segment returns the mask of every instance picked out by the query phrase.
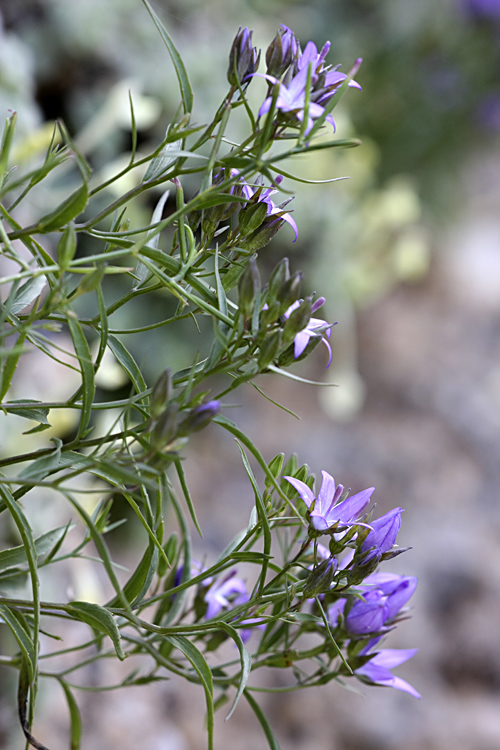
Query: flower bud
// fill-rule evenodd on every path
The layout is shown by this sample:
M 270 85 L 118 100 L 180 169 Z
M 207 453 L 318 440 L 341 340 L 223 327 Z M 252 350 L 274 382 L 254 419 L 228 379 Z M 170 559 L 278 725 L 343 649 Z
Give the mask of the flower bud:
M 303 590 L 303 594 L 304 598 L 312 598 L 321 594 L 326 593 L 330 590 L 333 577 L 337 567 L 337 561 L 335 557 L 330 557 L 324 560 L 310 572 Z
M 279 289 L 276 296 L 281 306 L 281 315 L 295 302 L 299 299 L 301 290 L 303 275 L 302 271 L 298 271 L 286 281 L 282 285 Z
M 281 347 L 282 338 L 280 330 L 273 332 L 270 336 L 265 338 L 263 343 L 260 348 L 258 359 L 258 364 L 261 371 L 265 370 L 275 359 Z
M 267 214 L 267 205 L 262 202 L 255 202 L 249 204 L 240 211 L 238 218 L 238 230 L 241 236 L 246 236 L 251 234 L 261 226 L 265 219 Z
M 151 395 L 151 403 L 150 408 L 152 417 L 156 418 L 162 413 L 171 397 L 172 389 L 172 376 L 170 368 L 167 368 L 158 379 L 153 387 Z
M 216 400 L 211 400 L 192 409 L 180 425 L 178 432 L 179 435 L 187 435 L 191 433 L 202 429 L 209 424 L 212 420 L 220 411 L 220 402 Z
M 71 221 L 65 229 L 57 246 L 57 259 L 62 270 L 66 270 L 73 259 L 76 251 L 77 245 L 76 233 L 74 223 Z
M 266 56 L 267 74 L 279 78 L 286 70 L 297 56 L 298 48 L 297 42 L 294 35 L 288 27 L 282 25 L 280 29 L 266 51 Z
M 249 83 L 249 77 L 257 70 L 260 59 L 260 50 L 257 54 L 257 49 L 252 47 L 252 32 L 246 27 L 243 29 L 240 28 L 234 39 L 229 56 L 229 64 L 227 74 L 228 80 L 231 86 L 235 87 L 242 86 Z
M 256 298 L 261 286 L 260 276 L 256 262 L 256 257 L 252 255 L 240 279 L 238 287 L 239 297 L 238 305 L 242 315 L 246 318 L 251 316 Z
M 156 449 L 161 450 L 167 445 L 172 442 L 178 433 L 177 420 L 177 416 L 179 408 L 178 404 L 174 402 L 169 405 L 160 415 L 153 428 L 151 435 L 151 443 Z
M 290 277 L 288 258 L 284 257 L 274 268 L 269 279 L 268 286 L 268 291 L 267 298 L 269 306 L 275 299 L 278 291 L 281 287 Z
M 261 312 L 260 316 L 259 329 L 265 332 L 268 326 L 273 323 L 277 321 L 280 316 L 280 306 L 279 302 L 275 301 L 268 306 L 267 303 Z

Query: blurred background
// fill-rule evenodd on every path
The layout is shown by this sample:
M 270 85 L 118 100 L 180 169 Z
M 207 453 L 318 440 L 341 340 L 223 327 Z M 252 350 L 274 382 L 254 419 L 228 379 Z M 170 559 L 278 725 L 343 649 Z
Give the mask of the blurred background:
M 325 352 L 318 349 L 296 372 L 340 386 L 320 389 L 271 376 L 260 379 L 265 392 L 302 416 L 300 422 L 276 408 L 270 425 L 269 404 L 250 388 L 238 391 L 238 420 L 269 460 L 277 451 L 296 452 L 318 474 L 323 467 L 355 492 L 373 484 L 379 514 L 399 505 L 405 508 L 399 544 L 414 548 L 385 569 L 420 577 L 412 617 L 391 636 L 387 646 L 420 649 L 416 657 L 397 671 L 424 696 L 420 702 L 399 691 L 364 687 L 360 696 L 332 684 L 322 689 L 262 697 L 283 750 L 447 750 L 497 750 L 500 745 L 500 508 L 499 504 L 500 460 L 500 0 L 210 0 L 155 0 L 153 5 L 183 56 L 195 93 L 195 122 L 207 122 L 226 91 L 227 55 L 238 26 L 252 27 L 254 44 L 265 49 L 281 23 L 288 25 L 303 42 L 332 43 L 328 61 L 347 71 L 360 55 L 364 62 L 357 76 L 364 92 L 350 91 L 336 112 L 338 137 L 360 137 L 361 147 L 312 157 L 293 170 L 310 179 L 350 178 L 326 185 L 294 185 L 293 215 L 299 227 L 298 241 L 287 226 L 261 255 L 262 272 L 286 254 L 293 270 L 305 270 L 308 289 L 328 298 L 323 317 L 339 323 L 332 332 L 333 364 L 325 373 Z M 99 177 L 111 176 L 126 162 L 130 145 L 129 88 L 135 105 L 141 151 L 147 153 L 160 141 L 179 104 L 176 77 L 156 29 L 140 0 L 0 0 L 0 115 L 18 111 L 17 162 L 42 158 L 56 118 L 62 118 Z M 81 695 L 86 749 L 193 750 L 204 747 L 202 691 L 172 679 L 167 683 L 109 693 Z M 248 520 L 253 497 L 232 441 L 212 428 L 192 441 L 186 468 L 205 537 L 198 548 L 210 560 Z M 167 365 L 175 369 L 188 365 L 197 341 L 160 329 L 151 338 L 126 339 L 151 383 Z M 217 721 L 217 747 L 251 750 L 266 746 L 254 719 L 241 704 L 230 722 Z M 54 750 L 67 746 L 66 706 L 57 692 L 39 703 L 37 733 Z M 15 750 L 23 744 L 12 704 L 11 676 L 0 671 L 0 747 Z M 53 372 L 33 383 L 34 361 L 25 356 L 16 397 L 49 398 L 50 387 L 73 389 Z M 115 327 L 141 325 L 153 312 L 136 307 L 124 312 Z M 116 390 L 123 386 L 120 373 L 111 369 L 102 389 Z M 152 205 L 138 204 L 133 209 L 140 227 L 149 220 Z M 14 454 L 17 440 L 1 424 L 1 442 Z M 259 80 L 249 90 L 258 108 L 266 88 Z M 268 684 L 286 686 L 287 675 L 272 674 Z M 155 316 L 168 302 L 161 296 L 153 303 Z M 134 539 L 125 535 L 114 542 L 133 548 Z M 39 194 L 36 216 L 49 198 Z M 58 435 L 72 426 L 55 424 Z

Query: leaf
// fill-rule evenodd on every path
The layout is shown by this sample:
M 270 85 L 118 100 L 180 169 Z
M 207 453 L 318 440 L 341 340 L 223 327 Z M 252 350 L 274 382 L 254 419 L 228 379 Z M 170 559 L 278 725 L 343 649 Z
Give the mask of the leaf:
M 47 418 L 50 408 L 42 405 L 40 407 L 41 402 L 29 399 L 25 399 L 18 402 L 24 406 L 15 407 L 11 405 L 17 403 L 14 400 L 4 407 L 7 412 L 30 420 L 37 421 L 42 425 L 51 426 Z M 33 404 L 33 406 L 29 406 L 28 404 Z
M 113 616 L 108 610 L 100 605 L 93 603 L 81 601 L 73 601 L 66 606 L 66 611 L 76 619 L 86 623 L 96 630 L 104 633 L 109 636 L 113 643 L 117 655 L 120 660 L 124 660 L 127 657 L 122 648 L 120 638 L 120 632 Z
M 21 537 L 26 554 L 30 574 L 33 599 L 33 631 L 32 635 L 33 653 L 34 654 L 33 663 L 34 674 L 36 674 L 37 668 L 37 661 L 38 635 L 40 623 L 40 609 L 39 586 L 37 563 L 37 555 L 30 526 L 20 506 L 7 488 L 0 485 L 0 500 L 3 500 L 9 511 Z
M 255 714 L 260 723 L 268 742 L 270 750 L 280 750 L 280 747 L 276 739 L 269 723 L 261 708 L 247 688 L 244 691 L 244 695 Z
M 203 535 L 197 519 L 196 513 L 192 499 L 190 495 L 181 461 L 178 459 L 174 461 L 177 472 L 181 486 L 188 508 L 190 514 L 197 531 L 202 538 Z
M 19 478 L 37 481 L 42 480 L 49 475 L 65 468 L 78 468 L 82 469 L 87 468 L 92 464 L 91 459 L 73 451 L 61 453 L 60 447 L 49 455 L 37 459 L 19 472 Z
M 38 559 L 39 564 L 43 564 L 43 558 L 48 557 L 55 546 L 57 546 L 67 533 L 68 526 L 62 526 L 45 533 L 34 540 L 34 545 Z M 20 545 L 6 550 L 0 551 L 0 572 L 14 567 L 26 564 L 28 560 L 24 545 Z
M 67 317 L 68 326 L 80 367 L 82 379 L 82 406 L 78 431 L 78 438 L 83 437 L 86 433 L 91 415 L 95 391 L 94 372 L 94 368 L 88 343 L 78 319 L 69 314 Z
M 135 389 L 138 394 L 147 390 L 147 386 L 140 370 L 134 359 L 123 343 L 113 335 L 109 335 L 108 341 L 108 345 L 118 361 L 128 374 L 133 384 Z M 147 399 L 145 396 L 140 403 L 147 403 Z
M 186 114 L 191 113 L 193 108 L 193 93 L 184 64 L 168 33 L 147 0 L 143 1 L 155 24 L 159 32 L 170 55 L 178 78 L 184 110 Z
M 36 673 L 36 653 L 31 635 L 27 632 L 14 613 L 7 605 L 0 604 L 0 615 L 4 623 L 8 625 L 14 636 L 26 661 L 30 676 L 30 682 L 32 682 Z
M 41 218 L 36 227 L 36 232 L 46 233 L 55 231 L 64 227 L 71 221 L 80 215 L 86 207 L 89 199 L 89 194 L 87 182 L 84 182 L 82 186 L 75 191 L 53 211 Z
M 57 678 L 64 692 L 68 706 L 70 717 L 70 723 L 71 739 L 70 750 L 80 750 L 82 731 L 82 724 L 80 712 L 76 701 L 69 687 L 65 681 L 59 678 Z
M 31 278 L 24 284 L 18 288 L 14 295 L 11 304 L 8 300 L 6 304 L 7 305 L 10 313 L 16 315 L 29 305 L 40 295 L 47 283 L 47 281 L 44 275 L 39 275 Z
M 251 670 L 252 659 L 237 631 L 231 626 L 229 624 L 220 622 L 218 625 L 222 629 L 233 639 L 240 653 L 241 669 L 241 676 L 236 695 L 230 710 L 225 720 L 228 721 L 232 715 L 246 686 Z
M 176 636 L 168 636 L 167 640 L 185 655 L 190 662 L 200 678 L 201 683 L 204 688 L 207 708 L 208 750 L 213 750 L 213 735 L 214 715 L 213 692 L 213 684 L 212 673 L 205 659 L 202 654 L 190 640 L 184 636 L 180 635 Z

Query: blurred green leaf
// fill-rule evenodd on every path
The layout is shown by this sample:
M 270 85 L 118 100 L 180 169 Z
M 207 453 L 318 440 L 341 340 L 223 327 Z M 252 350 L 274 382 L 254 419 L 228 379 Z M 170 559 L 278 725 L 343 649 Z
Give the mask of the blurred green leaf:
M 187 115 L 192 112 L 193 104 L 193 93 L 184 64 L 167 31 L 147 0 L 143 1 L 157 28 L 171 57 L 179 82 L 183 104 L 184 111 Z
M 97 604 L 84 601 L 74 601 L 66 606 L 66 611 L 76 619 L 86 623 L 96 630 L 104 633 L 109 636 L 113 643 L 117 655 L 120 660 L 124 660 L 126 656 L 122 649 L 120 637 L 120 632 L 113 616 L 107 609 Z

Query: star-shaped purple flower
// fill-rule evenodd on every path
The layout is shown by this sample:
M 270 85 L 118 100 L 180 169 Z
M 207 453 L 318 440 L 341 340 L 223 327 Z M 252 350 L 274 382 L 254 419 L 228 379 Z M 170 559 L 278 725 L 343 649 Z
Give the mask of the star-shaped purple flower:
M 407 682 L 401 678 L 393 675 L 390 670 L 398 666 L 413 657 L 418 649 L 383 649 L 374 653 L 372 658 L 362 666 L 355 669 L 355 674 L 369 683 L 377 685 L 391 687 L 408 693 L 417 698 L 421 698 L 420 694 Z M 360 653 L 360 655 L 366 655 L 370 653 L 371 649 L 375 647 L 379 640 L 379 638 L 369 642 Z
M 371 496 L 375 488 L 373 487 L 364 490 L 339 502 L 344 489 L 342 485 L 335 486 L 334 478 L 325 471 L 321 471 L 323 479 L 319 493 L 316 497 L 312 490 L 302 481 L 290 476 L 283 477 L 295 488 L 309 509 L 310 524 L 318 531 L 325 531 L 336 526 L 347 526 L 354 525 L 368 505 Z
M 313 126 L 313 121 L 321 116 L 324 112 L 324 108 L 347 77 L 346 75 L 323 65 L 325 57 L 329 50 L 331 43 L 326 43 L 319 54 L 316 45 L 309 41 L 296 64 L 297 72 L 290 78 L 290 70 L 282 83 L 273 76 L 265 74 L 254 74 L 264 78 L 274 85 L 279 84 L 279 90 L 276 106 L 277 110 L 287 115 L 292 115 L 302 123 L 305 117 L 306 93 L 309 67 L 311 71 L 311 89 L 309 93 L 309 104 L 307 112 L 307 121 L 305 132 L 306 136 Z M 270 111 L 273 96 L 268 96 L 259 110 L 259 117 Z M 335 123 L 332 115 L 328 114 L 325 119 L 330 123 L 335 131 Z M 361 88 L 357 82 L 351 80 L 348 85 L 357 88 Z M 361 61 L 357 61 L 358 68 Z

